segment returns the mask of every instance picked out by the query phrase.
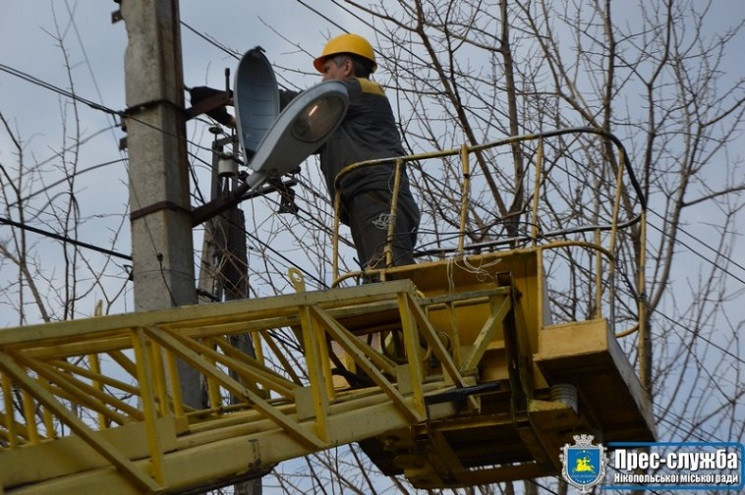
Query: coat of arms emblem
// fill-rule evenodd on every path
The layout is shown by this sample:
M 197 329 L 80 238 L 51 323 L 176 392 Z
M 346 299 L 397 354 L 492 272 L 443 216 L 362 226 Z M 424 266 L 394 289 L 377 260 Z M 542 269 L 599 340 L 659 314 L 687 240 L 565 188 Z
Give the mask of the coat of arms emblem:
M 573 435 L 575 445 L 565 444 L 560 455 L 560 459 L 562 463 L 562 477 L 570 484 L 579 489 L 580 493 L 585 494 L 589 492 L 592 487 L 602 482 L 605 475 L 605 470 L 607 462 L 606 448 L 600 444 L 592 445 L 593 435 Z

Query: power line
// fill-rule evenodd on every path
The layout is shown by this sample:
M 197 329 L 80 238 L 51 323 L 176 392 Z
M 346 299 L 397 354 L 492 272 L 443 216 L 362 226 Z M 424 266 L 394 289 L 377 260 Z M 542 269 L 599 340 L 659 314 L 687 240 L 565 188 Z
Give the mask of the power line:
M 68 175 L 59 180 L 52 183 L 37 191 L 32 193 L 27 196 L 7 205 L 8 209 L 20 203 L 22 203 L 40 194 L 41 194 L 58 185 L 69 180 L 69 179 L 106 166 L 124 162 L 128 162 L 126 158 L 122 158 L 101 163 L 76 172 L 74 174 Z
M 47 231 L 2 217 L 0 217 L 0 223 L 5 224 L 44 236 L 55 239 L 74 245 L 113 256 L 131 261 L 131 256 L 127 255 L 68 237 L 54 232 Z M 292 266 L 300 270 L 323 287 L 328 287 L 325 283 L 314 275 L 296 264 L 291 260 L 262 240 L 253 234 L 248 232 L 243 225 L 242 230 L 247 237 L 251 238 L 254 242 L 283 260 L 288 266 Z M 15 202 L 8 205 L 10 207 L 33 197 L 44 192 L 57 185 L 69 179 L 69 175 L 27 196 L 21 200 Z M 127 161 L 127 159 L 123 158 L 99 164 L 90 167 L 75 174 L 77 175 L 106 166 Z
M 336 27 L 345 32 L 348 31 L 339 24 L 309 5 L 305 2 L 301 0 L 294 0 L 315 14 Z
M 242 53 L 223 44 L 218 41 L 213 37 L 198 30 L 181 19 L 180 24 L 197 36 L 225 53 L 236 60 L 240 60 Z M 279 83 L 279 86 L 283 89 L 288 89 L 285 85 Z
M 132 260 L 131 256 L 81 241 L 53 232 L 47 231 L 40 229 L 2 217 L 0 217 L 0 223 L 8 225 L 38 234 L 65 242 L 76 246 L 81 247 L 112 256 L 131 261 Z
M 117 111 L 105 106 L 92 101 L 40 79 L 27 73 L 11 67 L 4 64 L 0 64 L 0 70 L 30 83 L 51 91 L 100 111 L 123 118 L 127 117 L 142 124 L 168 135 L 172 134 L 149 123 L 143 122 L 124 111 Z M 67 236 L 29 226 L 6 218 L 0 217 L 0 223 L 6 224 L 21 229 L 88 249 L 131 261 L 131 256 L 127 255 L 78 240 L 72 239 Z M 68 176 L 55 183 L 55 185 L 69 179 Z M 31 194 L 33 196 L 47 189 Z M 106 164 L 116 163 L 113 161 Z
M 0 70 L 26 81 L 59 94 L 66 97 L 84 104 L 92 108 L 115 116 L 124 117 L 125 112 L 115 110 L 82 97 L 70 91 L 65 90 L 59 87 L 35 77 L 29 74 L 0 63 Z
M 655 314 L 660 316 L 675 326 L 679 327 L 692 334 L 697 338 L 702 340 L 719 350 L 724 354 L 727 355 L 742 364 L 745 364 L 745 359 L 742 358 L 734 354 L 727 349 L 705 337 L 698 334 L 693 330 L 685 326 L 680 322 L 670 317 L 659 311 L 654 311 L 653 315 Z
M 171 132 L 137 118 L 131 113 L 132 109 L 136 110 L 145 108 L 152 102 L 144 102 L 133 106 L 125 110 L 115 110 L 82 97 L 73 92 L 69 91 L 37 78 L 31 75 L 3 64 L 0 64 L 0 70 L 17 77 L 21 79 L 70 99 L 84 104 L 95 110 L 97 110 L 123 118 L 127 118 L 145 126 L 158 131 L 170 137 L 179 138 L 177 134 Z
M 240 53 L 222 44 L 217 41 L 212 37 L 200 32 L 190 25 L 181 19 L 180 24 L 196 35 L 214 46 L 237 60 L 241 59 L 240 58 Z
M 711 442 L 712 440 L 724 442 L 731 440 L 732 439 L 724 439 L 708 431 L 705 431 L 700 424 L 695 424 L 685 417 L 673 411 L 669 411 L 668 415 L 672 416 L 672 420 L 661 416 L 656 416 L 656 420 L 662 423 L 666 423 L 671 426 L 674 430 L 678 430 L 682 429 L 680 424 L 684 424 L 688 429 L 684 431 L 697 440 L 704 442 Z
M 686 248 L 698 257 L 711 264 L 722 271 L 745 285 L 745 279 L 739 277 L 715 262 L 709 259 L 678 238 L 675 242 Z M 745 271 L 745 266 L 738 263 L 729 257 L 723 254 L 707 244 L 697 237 L 692 235 L 683 228 L 678 225 L 678 230 L 707 248 L 717 256 L 722 258 L 744 271 Z M 648 222 L 648 224 L 654 228 L 660 233 L 670 238 L 671 234 Z M 651 212 L 663 221 L 664 217 L 655 212 Z

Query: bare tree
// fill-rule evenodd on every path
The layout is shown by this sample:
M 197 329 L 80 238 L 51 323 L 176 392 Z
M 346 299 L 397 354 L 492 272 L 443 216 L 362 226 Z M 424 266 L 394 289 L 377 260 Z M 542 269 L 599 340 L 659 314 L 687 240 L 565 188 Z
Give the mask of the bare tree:
M 0 131 L 6 135 L 13 148 L 9 151 L 15 158 L 14 162 L 0 162 L 2 177 L 2 222 L 13 227 L 3 231 L 0 241 L 0 267 L 16 270 L 16 277 L 4 277 L 0 291 L 4 306 L 13 310 L 17 317 L 16 324 L 22 325 L 40 320 L 51 321 L 66 320 L 93 313 L 96 301 L 102 301 L 104 313 L 113 305 L 121 302 L 128 280 L 128 256 L 117 252 L 113 249 L 125 225 L 126 216 L 120 213 L 107 223 L 107 236 L 102 236 L 91 243 L 90 237 L 80 236 L 80 230 L 95 226 L 98 217 L 110 217 L 104 214 L 92 215 L 80 205 L 81 188 L 77 176 L 105 165 L 111 165 L 123 162 L 122 160 L 96 165 L 81 163 L 81 150 L 99 135 L 109 132 L 109 127 L 92 132 L 81 126 L 80 104 L 75 98 L 75 78 L 66 42 L 65 30 L 54 17 L 54 31 L 46 33 L 59 50 L 69 90 L 59 91 L 58 106 L 60 133 L 60 143 L 46 143 L 47 155 L 39 158 L 36 151 L 28 154 L 26 138 L 0 110 Z M 84 300 L 88 306 L 82 309 L 78 306 Z M 51 238 L 52 242 L 39 242 Z
M 624 253 L 637 272 L 620 274 L 623 280 L 632 281 L 645 269 L 648 279 L 647 292 L 628 296 L 646 298 L 645 334 L 632 333 L 622 341 L 654 402 L 659 438 L 667 440 L 703 440 L 742 441 L 745 424 L 737 405 L 745 392 L 740 381 L 744 350 L 738 335 L 744 319 L 734 301 L 743 294 L 743 267 L 734 260 L 734 248 L 742 221 L 743 198 L 742 159 L 734 145 L 740 141 L 745 109 L 745 80 L 735 61 L 736 40 L 742 35 L 743 19 L 733 19 L 729 29 L 714 29 L 711 4 L 686 1 L 640 2 L 633 8 L 600 1 L 412 1 L 365 3 L 353 1 L 332 3 L 370 25 L 377 33 L 377 48 L 386 72 L 381 76 L 398 108 L 398 119 L 409 150 L 413 153 L 454 148 L 553 129 L 588 127 L 613 133 L 625 143 L 650 209 L 646 267 L 639 265 L 644 246 L 636 228 L 631 250 Z M 508 154 L 479 153 L 473 173 L 482 181 L 468 212 L 470 242 L 496 240 L 524 233 L 531 227 L 524 198 L 530 187 L 526 163 L 536 158 L 536 148 L 515 143 Z M 540 229 L 603 216 L 612 202 L 610 189 L 620 163 L 604 142 L 597 157 L 589 145 L 562 139 L 551 148 L 555 154 L 571 148 L 576 174 L 566 173 L 561 188 L 557 181 Z M 443 244 L 458 221 L 460 164 L 444 159 L 435 173 L 424 166 L 412 172 L 424 214 L 420 248 Z M 584 318 L 594 311 L 586 260 L 575 259 L 569 285 L 551 292 L 555 320 Z M 620 205 L 631 214 L 634 208 L 634 192 L 627 188 Z M 618 319 L 638 317 L 632 304 L 616 314 Z M 323 191 L 303 187 L 304 197 L 318 197 Z M 603 160 L 612 164 L 609 170 L 596 169 Z M 445 227 L 433 218 L 445 218 Z M 323 258 L 324 249 L 313 252 Z

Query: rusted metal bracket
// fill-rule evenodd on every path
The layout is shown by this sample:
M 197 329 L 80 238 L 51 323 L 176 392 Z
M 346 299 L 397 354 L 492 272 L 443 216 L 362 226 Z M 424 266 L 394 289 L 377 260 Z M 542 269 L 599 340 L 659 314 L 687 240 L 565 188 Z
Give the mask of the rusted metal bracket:
M 283 188 L 286 189 L 297 184 L 297 179 L 290 179 L 274 184 L 270 183 L 255 191 L 248 193 L 250 187 L 245 182 L 227 195 L 223 197 L 219 197 L 192 210 L 192 226 L 196 226 L 217 215 L 225 211 L 231 207 L 245 200 L 269 194 L 274 192 L 278 192 L 282 193 Z
M 140 209 L 134 211 L 130 213 L 130 221 L 133 221 L 155 212 L 166 209 L 177 211 L 185 212 L 191 215 L 191 211 L 177 204 L 170 201 L 160 201 Z

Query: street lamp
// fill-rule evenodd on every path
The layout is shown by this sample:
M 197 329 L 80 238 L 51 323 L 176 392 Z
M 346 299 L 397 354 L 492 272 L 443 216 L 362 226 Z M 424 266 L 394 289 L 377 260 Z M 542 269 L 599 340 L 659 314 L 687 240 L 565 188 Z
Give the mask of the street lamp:
M 287 105 L 274 122 L 259 144 L 248 166 L 254 171 L 246 180 L 252 190 L 270 177 L 280 176 L 296 168 L 309 156 L 316 151 L 337 128 L 346 114 L 348 103 L 348 96 L 345 84 L 341 81 L 332 80 L 322 82 L 301 93 Z
M 247 52 L 240 61 L 236 74 L 234 103 L 241 151 L 245 154 L 246 162 L 253 172 L 245 179 L 250 191 L 254 190 L 269 178 L 281 176 L 297 168 L 307 157 L 316 152 L 342 121 L 348 106 L 348 96 L 345 84 L 340 81 L 324 81 L 299 94 L 279 114 L 279 91 L 272 68 L 261 49 L 257 47 Z

